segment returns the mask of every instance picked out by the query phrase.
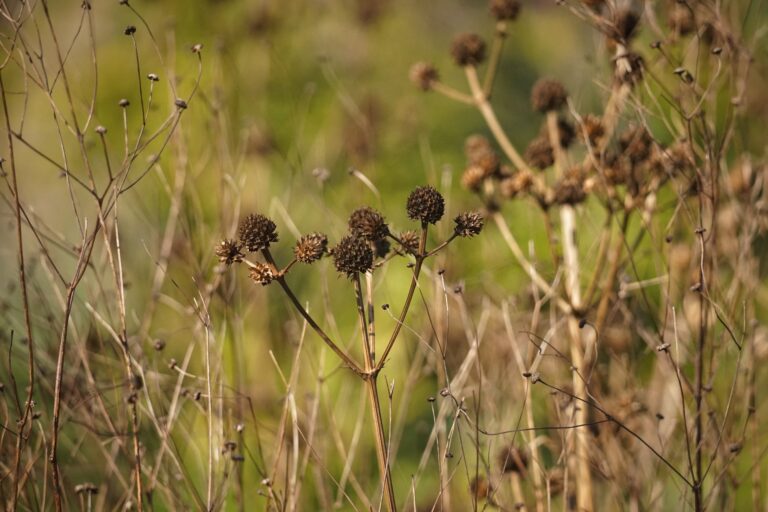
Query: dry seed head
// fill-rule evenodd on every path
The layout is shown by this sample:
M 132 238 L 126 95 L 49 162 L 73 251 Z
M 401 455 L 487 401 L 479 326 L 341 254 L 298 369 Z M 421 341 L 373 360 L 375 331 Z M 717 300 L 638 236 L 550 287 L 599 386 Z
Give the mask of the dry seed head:
M 616 60 L 616 67 L 619 80 L 624 83 L 634 85 L 640 82 L 643 78 L 643 71 L 644 61 L 641 55 L 634 52 L 629 52 L 621 58 L 623 65 L 619 65 L 619 59 Z
M 430 90 L 435 82 L 439 81 L 439 74 L 436 68 L 431 64 L 424 62 L 417 62 L 410 68 L 409 75 L 410 80 L 418 86 L 421 90 L 426 91 Z
M 350 278 L 354 277 L 356 274 L 368 272 L 373 267 L 373 253 L 368 242 L 362 238 L 354 235 L 346 235 L 340 241 L 331 251 L 336 268 L 340 273 L 344 273 Z
M 527 191 L 533 183 L 532 175 L 526 171 L 518 171 L 518 172 L 500 182 L 500 189 L 503 196 L 507 198 L 513 198 L 522 192 Z
M 216 249 L 216 254 L 220 262 L 225 264 L 228 266 L 232 264 L 241 262 L 243 256 L 241 252 L 240 247 L 234 240 L 228 239 L 222 239 Z
M 297 260 L 306 264 L 310 264 L 322 258 L 327 250 L 328 240 L 325 234 L 317 233 L 311 233 L 301 237 L 294 248 L 294 254 Z
M 460 66 L 475 66 L 483 62 L 485 55 L 485 43 L 479 35 L 472 33 L 464 33 L 458 35 L 453 42 L 451 50 L 451 54 L 455 62 Z
M 464 187 L 475 192 L 479 191 L 487 175 L 484 169 L 478 165 L 470 165 L 464 172 L 461 178 L 461 182 Z
M 479 152 L 474 157 L 474 164 L 482 168 L 486 176 L 498 174 L 501 163 L 499 157 L 496 152 L 491 149 Z
M 625 155 L 633 163 L 639 163 L 645 161 L 650 155 L 653 144 L 653 140 L 647 130 L 641 126 L 633 126 L 622 133 L 619 139 L 619 145 Z
M 484 224 L 484 218 L 479 212 L 464 212 L 455 217 L 454 221 L 456 225 L 454 230 L 457 235 L 463 237 L 471 237 L 477 235 L 482 231 Z
M 533 86 L 531 94 L 531 102 L 534 110 L 544 113 L 550 111 L 560 109 L 566 102 L 568 94 L 565 88 L 560 82 L 550 79 L 543 78 L 538 80 Z
M 413 220 L 419 220 L 423 223 L 429 223 L 434 224 L 440 220 L 444 214 L 445 202 L 443 196 L 434 188 L 430 186 L 420 186 L 413 190 L 409 196 L 407 202 L 407 213 L 409 218 Z
M 363 207 L 354 211 L 347 222 L 351 233 L 370 241 L 378 240 L 386 237 L 389 233 L 388 227 L 382 215 L 374 209 L 369 207 Z
M 525 451 L 515 446 L 511 445 L 502 448 L 498 455 L 498 461 L 502 472 L 507 473 L 513 472 L 525 475 L 528 465 L 528 456 Z
M 402 244 L 403 248 L 407 253 L 415 255 L 418 253 L 420 239 L 419 234 L 415 231 L 410 230 L 400 233 L 399 239 Z
M 588 114 L 582 118 L 582 125 L 590 144 L 594 147 L 605 134 L 605 130 L 600 117 L 590 114 Z
M 257 262 L 250 267 L 249 273 L 249 277 L 256 283 L 266 286 L 270 284 L 274 280 L 275 276 L 270 266 L 260 262 Z
M 556 183 L 554 189 L 555 196 L 554 200 L 557 204 L 566 205 L 564 204 L 573 205 L 583 202 L 586 198 L 586 194 L 582 182 L 578 178 L 570 177 L 564 177 Z
M 239 228 L 239 236 L 241 245 L 251 252 L 267 249 L 271 243 L 278 241 L 278 236 L 276 232 L 276 226 L 274 222 L 268 218 L 260 214 L 249 214 L 242 222 Z
M 481 155 L 487 151 L 492 151 L 493 149 L 487 138 L 478 134 L 474 134 L 467 137 L 464 146 L 464 150 L 468 163 L 475 163 L 477 156 Z
M 520 4 L 518 0 L 490 0 L 490 10 L 494 17 L 499 21 L 506 20 L 515 20 L 519 14 L 520 8 Z
M 539 136 L 531 141 L 525 151 L 524 156 L 525 160 L 532 166 L 539 169 L 545 169 L 554 164 L 554 153 L 547 136 Z

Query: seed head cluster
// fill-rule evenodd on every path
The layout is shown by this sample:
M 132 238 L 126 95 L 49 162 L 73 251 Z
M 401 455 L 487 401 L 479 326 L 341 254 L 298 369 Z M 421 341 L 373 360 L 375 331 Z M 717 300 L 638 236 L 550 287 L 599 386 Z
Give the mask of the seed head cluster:
M 250 267 L 249 272 L 249 277 L 256 283 L 266 286 L 270 284 L 274 280 L 275 276 L 270 266 L 263 263 L 257 262 Z
M 348 278 L 352 278 L 359 273 L 365 273 L 372 269 L 374 255 L 369 243 L 364 238 L 351 234 L 342 238 L 336 246 L 331 251 L 336 269 L 341 273 L 346 274 Z
M 418 220 L 424 223 L 434 224 L 440 220 L 444 214 L 445 204 L 443 196 L 434 188 L 430 186 L 420 186 L 412 191 L 407 200 L 407 213 L 409 218 L 413 220 Z
M 454 219 L 455 225 L 455 234 L 462 237 L 471 237 L 477 235 L 482 231 L 484 224 L 484 219 L 482 215 L 476 212 L 465 212 L 460 214 Z
M 233 240 L 224 238 L 216 248 L 216 255 L 221 263 L 225 264 L 228 266 L 234 263 L 238 263 L 242 261 L 243 254 L 241 253 L 240 246 Z
M 239 228 L 239 234 L 240 242 L 249 252 L 253 252 L 269 248 L 270 244 L 278 241 L 275 222 L 260 214 L 249 214 L 242 222 Z
M 550 111 L 558 110 L 565 105 L 568 95 L 566 89 L 560 82 L 553 80 L 544 78 L 536 82 L 532 88 L 531 97 L 531 102 L 534 110 L 544 113 Z
M 384 218 L 379 212 L 372 208 L 368 207 L 363 207 L 354 211 L 347 222 L 351 233 L 369 241 L 375 241 L 385 238 L 389 233 L 389 229 Z
M 319 233 L 311 233 L 301 237 L 294 248 L 294 255 L 298 261 L 306 264 L 310 264 L 320 259 L 327 251 L 328 240 L 326 235 Z
M 479 35 L 472 33 L 464 33 L 457 36 L 454 40 L 451 49 L 451 55 L 458 66 L 475 66 L 483 62 L 485 55 L 486 47 L 485 43 Z
M 497 20 L 502 21 L 515 20 L 519 14 L 520 8 L 520 4 L 518 0 L 491 0 L 490 5 L 490 10 L 492 14 Z

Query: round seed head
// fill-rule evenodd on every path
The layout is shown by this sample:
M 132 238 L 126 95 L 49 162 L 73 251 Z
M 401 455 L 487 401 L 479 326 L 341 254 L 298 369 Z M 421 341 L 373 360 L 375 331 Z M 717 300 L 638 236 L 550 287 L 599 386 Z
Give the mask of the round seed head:
M 482 231 L 484 224 L 484 218 L 479 212 L 463 212 L 454 218 L 455 225 L 455 232 L 458 236 L 465 237 L 471 237 L 477 235 Z
M 241 245 L 251 252 L 268 248 L 272 242 L 278 242 L 278 236 L 276 232 L 276 226 L 274 222 L 268 218 L 260 214 L 249 214 L 242 222 L 239 228 L 239 236 Z
M 583 119 L 583 128 L 589 141 L 592 146 L 595 146 L 604 135 L 605 131 L 601 118 L 591 114 L 587 114 Z
M 515 20 L 519 14 L 520 8 L 520 4 L 518 0 L 491 0 L 490 5 L 490 10 L 494 17 L 499 21 L 506 20 Z
M 437 69 L 431 64 L 424 62 L 417 62 L 410 68 L 409 75 L 410 80 L 418 86 L 421 90 L 426 91 L 430 90 L 433 84 L 439 80 L 439 75 Z
M 216 254 L 220 262 L 225 264 L 228 266 L 236 262 L 241 262 L 243 256 L 241 252 L 240 247 L 234 240 L 228 239 L 223 239 L 216 248 Z
M 527 190 L 533 183 L 532 177 L 527 171 L 519 171 L 500 182 L 500 189 L 503 196 L 510 199 Z
M 524 474 L 528 466 L 528 456 L 525 451 L 515 446 L 506 446 L 500 451 L 498 457 L 498 461 L 501 468 L 504 473 L 514 472 Z
M 481 155 L 488 151 L 492 151 L 493 148 L 488 140 L 484 135 L 474 134 L 467 137 L 464 146 L 464 152 L 469 163 L 475 163 L 478 155 Z
M 554 153 L 547 136 L 539 136 L 531 141 L 525 151 L 524 156 L 525 160 L 532 166 L 539 169 L 545 169 L 554 164 Z
M 354 235 L 346 235 L 340 241 L 331 251 L 336 269 L 341 273 L 345 274 L 350 278 L 354 277 L 356 274 L 368 272 L 372 268 L 373 262 L 373 253 L 368 242 L 362 238 Z
M 271 267 L 263 263 L 257 262 L 250 268 L 249 273 L 249 277 L 256 283 L 266 286 L 270 284 L 275 277 L 274 273 L 272 271 Z
M 328 242 L 326 235 L 319 233 L 311 233 L 301 237 L 294 248 L 294 253 L 297 260 L 306 264 L 310 264 L 318 260 L 326 253 Z
M 354 211 L 349 218 L 348 225 L 352 234 L 363 238 L 369 241 L 375 241 L 386 237 L 389 233 L 388 227 L 382 215 L 374 209 L 369 207 L 363 207 Z
M 471 33 L 464 33 L 459 35 L 454 39 L 451 50 L 451 54 L 455 62 L 460 66 L 475 66 L 483 62 L 485 55 L 485 43 L 479 35 Z
M 487 176 L 485 170 L 478 165 L 471 165 L 466 169 L 462 175 L 461 180 L 462 185 L 466 188 L 473 191 L 479 191 L 483 183 Z
M 554 189 L 556 203 L 562 205 L 574 205 L 583 202 L 586 198 L 586 194 L 581 180 L 569 177 L 565 177 L 557 182 Z
M 410 219 L 415 220 L 419 220 L 424 223 L 429 223 L 434 224 L 441 219 L 444 213 L 445 202 L 443 196 L 434 188 L 430 186 L 420 186 L 413 190 L 407 199 L 407 213 Z
M 418 254 L 419 247 L 419 243 L 420 239 L 419 235 L 416 231 L 408 230 L 410 231 L 405 231 L 400 234 L 399 239 L 405 252 L 414 255 Z
M 645 128 L 641 126 L 635 126 L 622 133 L 619 139 L 619 145 L 625 155 L 629 158 L 632 163 L 639 163 L 644 161 L 650 156 L 653 143 L 651 136 Z
M 568 94 L 563 85 L 557 81 L 545 78 L 537 81 L 532 88 L 531 97 L 531 102 L 534 110 L 543 113 L 554 110 L 559 110 L 566 102 Z

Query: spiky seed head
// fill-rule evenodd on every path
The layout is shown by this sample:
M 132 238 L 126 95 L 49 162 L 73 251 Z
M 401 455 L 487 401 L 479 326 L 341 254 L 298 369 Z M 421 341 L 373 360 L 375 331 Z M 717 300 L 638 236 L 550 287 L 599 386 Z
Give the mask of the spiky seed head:
M 527 190 L 532 185 L 533 181 L 532 176 L 526 171 L 519 171 L 511 176 L 501 181 L 500 186 L 500 190 L 503 196 L 510 199 Z
M 482 168 L 487 176 L 496 175 L 499 171 L 501 164 L 498 154 L 491 149 L 476 153 L 473 163 Z
M 647 130 L 641 126 L 633 126 L 620 135 L 619 141 L 619 145 L 625 156 L 627 156 L 632 163 L 639 163 L 645 161 L 650 155 L 653 144 L 653 140 Z
M 270 284 L 274 280 L 275 276 L 270 266 L 260 262 L 257 262 L 250 267 L 249 273 L 249 277 L 256 283 L 266 286 Z
M 260 214 L 250 214 L 241 223 L 239 229 L 239 236 L 241 245 L 251 252 L 262 250 L 268 248 L 272 242 L 278 242 L 278 237 L 275 223 L 267 217 Z
M 372 268 L 373 262 L 373 252 L 368 242 L 362 238 L 353 234 L 351 234 L 342 238 L 336 246 L 331 251 L 336 269 L 341 273 L 346 274 L 348 278 L 353 278 L 356 274 L 368 272 Z
M 420 186 L 413 190 L 409 196 L 407 202 L 407 213 L 410 219 L 415 220 L 419 220 L 424 223 L 429 223 L 434 224 L 440 220 L 444 214 L 445 202 L 443 197 L 436 189 L 431 186 Z
M 509 473 L 513 472 L 521 474 L 525 474 L 528 464 L 528 456 L 525 451 L 515 446 L 511 445 L 502 448 L 498 455 L 499 465 L 503 473 Z
M 554 188 L 555 198 L 555 203 L 562 205 L 575 205 L 582 202 L 586 199 L 586 193 L 583 185 L 581 181 L 570 177 L 565 177 L 556 183 Z
M 431 64 L 424 62 L 417 62 L 410 67 L 409 76 L 410 80 L 420 88 L 421 90 L 426 91 L 430 90 L 435 82 L 439 81 L 439 74 L 437 69 Z
M 239 245 L 234 240 L 228 239 L 222 239 L 216 249 L 216 254 L 220 262 L 225 264 L 228 266 L 236 262 L 238 263 L 242 261 L 243 256 Z
M 487 151 L 492 151 L 493 148 L 488 140 L 485 136 L 478 134 L 474 134 L 467 137 L 464 146 L 464 150 L 468 163 L 475 163 L 477 156 L 481 155 Z
M 294 248 L 294 254 L 297 260 L 306 264 L 310 264 L 320 259 L 327 251 L 328 240 L 326 235 L 319 233 L 311 233 L 301 237 Z
M 479 191 L 487 175 L 484 169 L 478 165 L 470 165 L 464 172 L 461 178 L 461 182 L 464 187 L 472 191 Z
M 545 169 L 554 164 L 554 153 L 547 136 L 540 136 L 533 139 L 529 144 L 524 153 L 525 160 L 532 166 L 538 169 Z
M 384 238 L 389 234 L 389 230 L 384 218 L 379 212 L 372 208 L 368 207 L 362 207 L 354 211 L 347 222 L 351 233 L 370 241 L 374 241 Z
M 400 233 L 399 239 L 402 244 L 402 247 L 406 253 L 414 255 L 418 254 L 420 238 L 419 234 L 415 231 L 410 230 Z
M 463 237 L 471 237 L 477 235 L 482 231 L 484 224 L 484 218 L 479 212 L 463 212 L 454 218 L 456 235 Z
M 499 21 L 516 19 L 520 11 L 520 4 L 518 0 L 490 0 L 490 10 L 493 16 Z
M 558 81 L 546 78 L 542 78 L 537 81 L 532 88 L 531 97 L 531 102 L 534 110 L 543 113 L 555 110 L 559 110 L 566 102 L 568 95 L 564 86 Z
M 460 66 L 475 66 L 483 62 L 485 55 L 485 43 L 479 35 L 472 33 L 461 33 L 454 40 L 451 49 L 451 54 L 455 62 Z
M 595 147 L 605 133 L 605 129 L 603 125 L 600 117 L 592 114 L 588 114 L 582 119 L 583 129 L 591 145 Z

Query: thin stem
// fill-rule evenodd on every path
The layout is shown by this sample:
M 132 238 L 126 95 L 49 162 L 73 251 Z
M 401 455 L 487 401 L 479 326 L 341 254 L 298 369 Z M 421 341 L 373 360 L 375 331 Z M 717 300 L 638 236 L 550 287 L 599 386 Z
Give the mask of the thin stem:
M 501 20 L 496 23 L 496 28 L 491 50 L 491 54 L 489 59 L 483 87 L 484 96 L 490 98 L 492 93 L 494 82 L 497 72 L 505 40 L 508 34 L 507 30 L 508 26 L 506 21 Z

